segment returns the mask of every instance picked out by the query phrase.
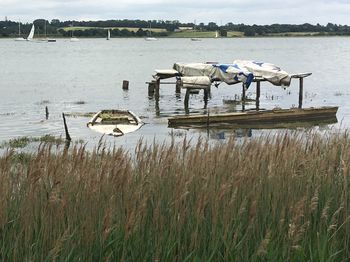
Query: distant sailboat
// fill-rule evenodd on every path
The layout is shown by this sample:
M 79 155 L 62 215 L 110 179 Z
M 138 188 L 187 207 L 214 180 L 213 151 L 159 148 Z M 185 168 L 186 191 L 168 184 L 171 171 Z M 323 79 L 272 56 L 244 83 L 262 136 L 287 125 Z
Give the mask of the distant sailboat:
M 48 42 L 56 42 L 56 39 L 51 38 L 47 38 L 47 32 L 46 19 L 45 22 L 45 40 Z
M 216 31 L 215 36 L 215 38 L 219 38 L 219 31 Z
M 70 41 L 73 42 L 77 42 L 80 40 L 78 38 L 74 37 L 74 32 L 73 34 L 74 29 L 72 29 L 71 32 L 71 36 Z M 72 28 L 73 26 L 73 22 L 71 26 Z
M 110 29 L 108 29 L 107 36 L 106 40 L 110 40 L 111 35 L 110 34 Z
M 35 31 L 35 25 L 33 24 L 30 32 L 26 40 L 29 41 L 33 41 L 33 39 Z
M 45 19 L 44 30 L 44 38 L 39 39 L 36 41 L 41 42 L 56 42 L 56 39 L 50 38 L 47 37 L 47 30 L 46 21 Z
M 154 37 L 152 37 L 151 23 L 149 23 L 149 36 L 144 39 L 147 41 L 157 41 L 158 39 Z
M 19 21 L 19 25 L 17 26 L 19 26 L 18 33 L 18 38 L 13 39 L 16 41 L 25 41 L 27 40 L 23 37 L 21 37 L 21 24 Z

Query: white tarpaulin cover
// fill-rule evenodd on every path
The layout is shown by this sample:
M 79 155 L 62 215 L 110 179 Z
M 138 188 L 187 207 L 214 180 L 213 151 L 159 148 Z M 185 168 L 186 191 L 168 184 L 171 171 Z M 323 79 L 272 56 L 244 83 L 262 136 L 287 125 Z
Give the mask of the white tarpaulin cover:
M 236 60 L 231 64 L 215 64 L 193 63 L 188 64 L 180 63 L 174 63 L 173 69 L 179 72 L 181 76 L 190 77 L 201 76 L 205 76 L 209 77 L 211 81 L 221 81 L 230 85 L 242 82 L 248 87 L 254 79 L 259 79 L 268 81 L 273 84 L 279 86 L 290 86 L 291 77 L 288 73 L 282 70 L 278 67 L 270 63 L 266 63 L 244 60 Z

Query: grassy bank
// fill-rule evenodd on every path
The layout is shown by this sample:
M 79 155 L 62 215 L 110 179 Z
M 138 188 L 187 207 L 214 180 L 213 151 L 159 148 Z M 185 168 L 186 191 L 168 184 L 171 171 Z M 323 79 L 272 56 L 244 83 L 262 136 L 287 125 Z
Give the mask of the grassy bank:
M 181 144 L 138 146 L 132 157 L 120 149 L 107 150 L 102 145 L 93 152 L 88 152 L 82 147 L 76 147 L 69 152 L 55 152 L 55 148 L 43 146 L 34 154 L 17 154 L 11 151 L 0 157 L 0 261 L 78 260 L 87 261 L 270 261 L 343 261 L 350 259 L 349 183 L 350 139 L 347 134 L 322 136 L 306 133 L 261 138 L 237 142 L 233 140 L 221 145 L 211 146 L 200 140 L 196 146 L 190 146 L 186 140 Z

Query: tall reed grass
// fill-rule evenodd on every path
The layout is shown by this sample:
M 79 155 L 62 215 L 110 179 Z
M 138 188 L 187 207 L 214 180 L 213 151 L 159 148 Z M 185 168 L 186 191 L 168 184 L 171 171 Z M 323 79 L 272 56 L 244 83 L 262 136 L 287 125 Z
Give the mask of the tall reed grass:
M 302 134 L 286 134 L 236 142 L 233 138 L 225 144 L 211 146 L 205 141 L 200 139 L 194 147 L 185 137 L 182 143 L 158 144 L 146 145 L 140 142 L 132 155 L 116 148 L 107 149 L 102 145 L 88 153 L 83 146 L 77 146 L 69 151 L 58 151 L 52 146 L 42 145 L 35 154 L 19 154 L 9 149 L 0 159 L 0 260 L 5 261 L 226 261 L 345 261 L 350 259 L 349 165 L 350 161 L 350 138 L 348 133 L 323 135 L 306 133 Z

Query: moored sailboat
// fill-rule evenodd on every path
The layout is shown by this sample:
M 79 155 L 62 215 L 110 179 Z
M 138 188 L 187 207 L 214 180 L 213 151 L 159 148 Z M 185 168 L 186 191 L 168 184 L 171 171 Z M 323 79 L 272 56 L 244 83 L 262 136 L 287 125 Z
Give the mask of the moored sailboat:
M 27 40 L 23 37 L 21 37 L 21 24 L 19 21 L 18 27 L 19 25 L 18 37 L 13 40 L 17 41 L 25 41 Z

